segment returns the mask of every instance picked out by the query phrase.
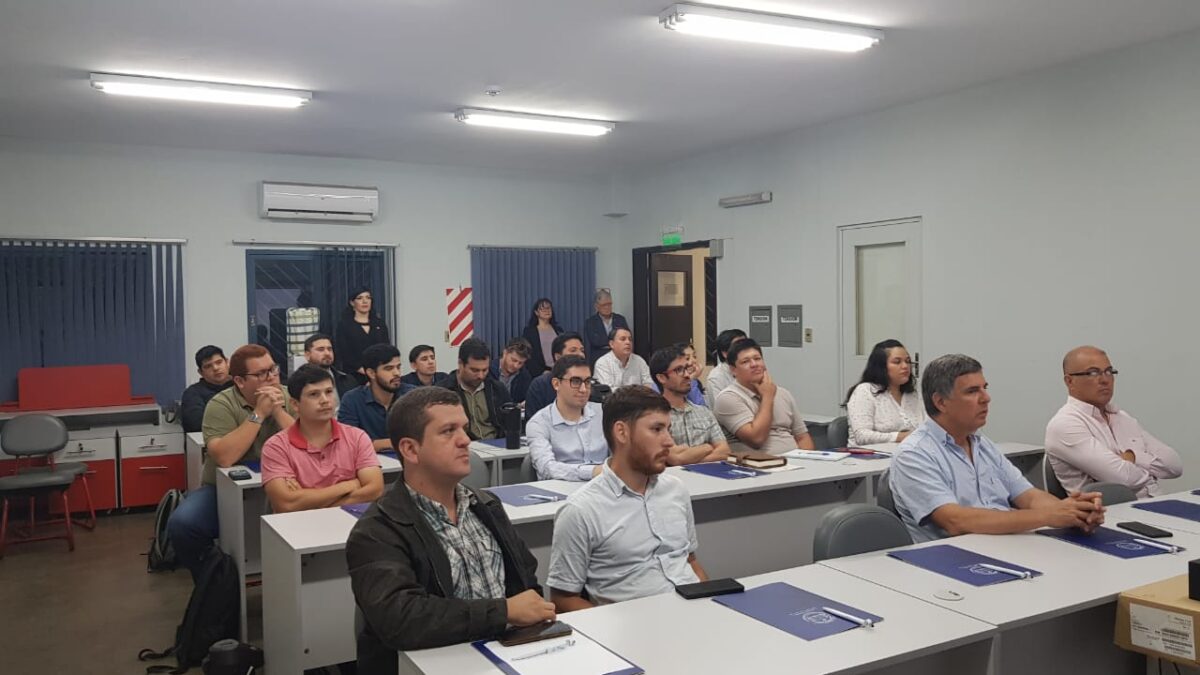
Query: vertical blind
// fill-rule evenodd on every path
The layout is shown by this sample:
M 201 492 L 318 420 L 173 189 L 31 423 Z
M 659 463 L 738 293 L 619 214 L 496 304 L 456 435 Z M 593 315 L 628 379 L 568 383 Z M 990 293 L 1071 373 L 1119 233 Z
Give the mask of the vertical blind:
M 36 241 L 0 241 L 0 321 L 4 327 L 0 332 L 0 401 L 17 399 L 17 374 L 20 368 L 126 363 L 131 369 L 133 395 L 153 395 L 161 404 L 177 399 L 185 384 L 182 243 Z
M 561 248 L 470 247 L 474 310 L 475 335 L 485 340 L 496 355 L 510 338 L 519 336 L 530 318 L 534 300 L 547 296 L 553 303 L 557 321 L 565 331 L 581 331 L 585 319 L 593 312 L 592 301 L 596 286 L 595 249 Z

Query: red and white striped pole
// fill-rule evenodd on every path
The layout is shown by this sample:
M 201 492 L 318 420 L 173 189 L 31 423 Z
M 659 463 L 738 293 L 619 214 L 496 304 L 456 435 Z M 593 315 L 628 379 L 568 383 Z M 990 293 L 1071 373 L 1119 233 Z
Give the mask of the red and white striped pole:
M 446 297 L 448 321 L 448 332 L 450 345 L 456 347 L 473 335 L 473 310 L 472 287 L 460 288 L 456 289 L 450 288 L 446 289 Z

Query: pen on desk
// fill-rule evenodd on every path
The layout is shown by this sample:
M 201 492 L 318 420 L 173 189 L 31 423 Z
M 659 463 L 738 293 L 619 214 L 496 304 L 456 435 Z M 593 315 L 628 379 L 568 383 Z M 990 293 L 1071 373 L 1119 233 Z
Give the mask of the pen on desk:
M 729 470 L 730 473 L 746 476 L 752 477 L 758 475 L 757 472 L 738 469 L 734 468 Z
M 509 659 L 514 661 L 527 659 L 548 654 L 560 652 L 574 645 L 576 641 L 572 638 L 567 640 L 563 643 L 552 647 L 528 654 Z
M 1018 578 L 1025 579 L 1032 578 L 1032 573 L 1028 571 L 1017 570 L 992 564 L 984 563 L 979 563 L 978 567 L 1010 575 Z
M 525 496 L 525 499 L 546 502 L 553 502 L 558 500 L 557 496 L 533 493 Z
M 856 624 L 861 627 L 871 628 L 874 624 L 874 620 L 858 617 L 830 607 L 820 607 L 824 612 L 851 622 Z
M 1137 543 L 1159 549 L 1171 553 L 1175 553 L 1182 549 L 1173 545 L 1139 538 L 1133 538 L 1132 540 Z

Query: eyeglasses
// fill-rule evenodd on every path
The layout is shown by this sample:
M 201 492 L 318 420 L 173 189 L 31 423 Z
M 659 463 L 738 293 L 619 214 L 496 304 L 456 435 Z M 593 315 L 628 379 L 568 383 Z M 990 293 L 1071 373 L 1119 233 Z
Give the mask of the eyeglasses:
M 270 378 L 279 374 L 280 370 L 279 365 L 275 365 L 268 369 L 253 373 L 247 373 L 246 377 L 253 377 L 261 380 Z
M 1102 376 L 1115 377 L 1118 375 L 1118 371 L 1111 366 L 1102 370 L 1098 368 L 1091 368 L 1085 371 L 1072 373 L 1068 373 L 1068 375 L 1078 377 L 1086 377 L 1094 379 Z
M 586 385 L 586 386 L 590 388 L 598 383 L 595 379 L 589 378 L 572 377 L 568 379 L 557 378 L 561 382 L 565 382 L 569 385 L 571 389 L 580 389 Z
M 670 369 L 670 372 L 676 375 L 680 376 L 684 376 L 692 371 L 692 365 L 683 365 L 678 367 Z

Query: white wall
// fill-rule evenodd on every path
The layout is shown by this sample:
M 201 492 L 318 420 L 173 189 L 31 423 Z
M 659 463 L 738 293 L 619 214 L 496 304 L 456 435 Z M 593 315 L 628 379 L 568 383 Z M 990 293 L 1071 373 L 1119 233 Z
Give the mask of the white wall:
M 85 236 L 137 236 L 189 239 L 185 250 L 186 330 L 189 381 L 197 378 L 189 355 L 209 342 L 230 349 L 247 342 L 245 248 L 231 244 L 236 239 L 397 242 L 399 310 L 395 337 L 402 351 L 419 342 L 442 346 L 445 326 L 444 288 L 470 284 L 468 244 L 597 246 L 597 282 L 612 288 L 619 304 L 628 299 L 628 273 L 618 277 L 619 259 L 612 230 L 618 226 L 601 215 L 608 205 L 608 187 L 593 179 L 570 179 L 506 172 L 384 162 L 121 146 L 40 143 L 0 139 L 0 235 Z M 383 216 L 369 226 L 266 222 L 258 218 L 257 183 L 263 179 L 379 186 Z M 442 349 L 443 368 L 452 363 L 452 354 Z
M 1197 201 L 1200 159 L 1200 34 L 1191 34 L 852 119 L 832 123 L 712 153 L 634 176 L 633 214 L 620 242 L 626 246 L 654 245 L 663 226 L 683 224 L 686 239 L 729 238 L 718 272 L 720 326 L 745 326 L 748 304 L 802 302 L 816 341 L 800 349 L 768 349 L 768 364 L 808 412 L 834 414 L 843 394 L 838 382 L 837 226 L 917 215 L 924 217 L 924 360 L 955 350 L 976 356 L 984 364 L 994 398 L 987 434 L 999 439 L 1041 442 L 1045 423 L 1065 398 L 1059 362 L 1066 349 L 1089 341 L 1106 348 L 1121 372 L 1116 401 L 1184 454 L 1189 472 L 1200 476 L 1200 453 L 1193 449 L 1191 410 L 1197 376 L 1196 256 L 1200 243 Z M 716 208 L 717 197 L 773 189 L 774 204 L 729 210 Z

